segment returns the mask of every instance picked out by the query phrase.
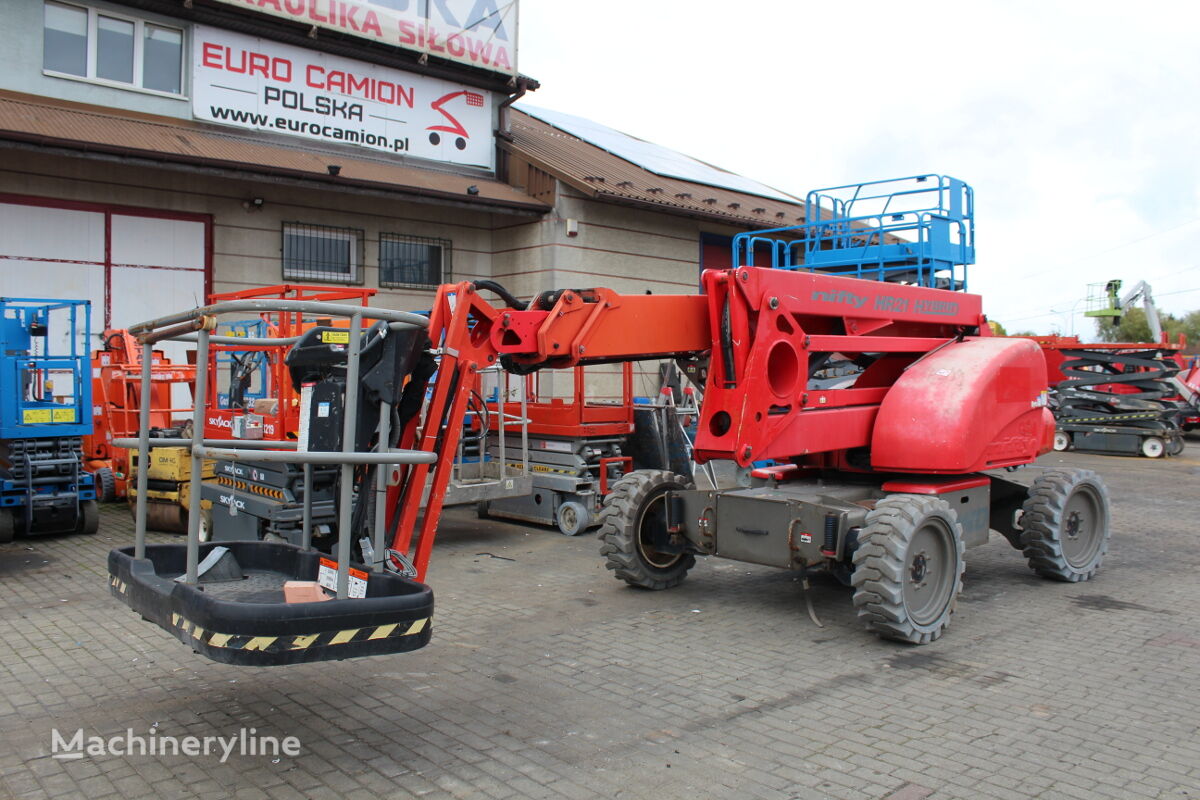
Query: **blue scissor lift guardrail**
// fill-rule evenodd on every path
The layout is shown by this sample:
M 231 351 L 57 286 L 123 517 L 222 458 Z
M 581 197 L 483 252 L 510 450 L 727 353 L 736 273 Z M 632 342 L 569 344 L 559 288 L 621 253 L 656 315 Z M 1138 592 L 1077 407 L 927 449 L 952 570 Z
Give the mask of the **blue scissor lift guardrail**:
M 0 438 L 5 444 L 8 467 L 0 476 L 0 513 L 21 515 L 24 532 L 60 531 L 57 527 L 44 528 L 47 518 L 34 510 L 54 507 L 57 521 L 65 519 L 69 529 L 76 526 L 81 518 L 81 503 L 95 501 L 94 479 L 82 469 L 79 437 L 93 432 L 90 361 L 86 346 L 90 328 L 90 302 L 83 300 L 0 297 Z M 14 529 L 12 516 L 2 526 L 4 540 L 10 540 Z M 57 338 L 65 329 L 65 337 L 60 344 Z
M 967 289 L 967 267 L 975 261 L 973 189 L 963 181 L 948 176 L 929 174 L 814 190 L 806 196 L 805 224 L 738 234 L 733 239 L 733 266 L 769 266 L 755 261 L 769 253 L 771 267 L 910 284 L 961 291 Z
M 215 354 L 217 376 L 232 376 L 234 372 L 244 364 L 250 378 L 241 395 L 242 407 L 248 407 L 255 400 L 267 398 L 268 392 L 267 355 L 262 351 L 243 351 L 217 350 Z M 226 336 L 263 338 L 269 336 L 267 322 L 261 318 L 228 322 L 221 322 L 219 333 Z M 231 407 L 231 394 L 234 387 L 231 384 L 228 391 L 218 392 L 217 399 L 218 408 L 226 409 Z
M 86 301 L 6 297 L 0 300 L 0 439 L 36 438 L 50 436 L 80 436 L 92 433 L 90 360 L 84 344 L 90 328 L 90 303 Z M 51 342 L 50 329 L 57 335 L 64 325 L 68 331 L 62 349 Z

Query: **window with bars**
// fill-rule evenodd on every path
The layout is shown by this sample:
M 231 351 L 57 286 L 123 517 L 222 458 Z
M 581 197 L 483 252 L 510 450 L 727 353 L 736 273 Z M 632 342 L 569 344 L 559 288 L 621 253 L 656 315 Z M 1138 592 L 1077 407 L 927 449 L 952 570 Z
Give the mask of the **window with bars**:
M 49 1 L 44 3 L 43 56 L 43 71 L 54 76 L 81 78 L 90 81 L 175 95 L 183 94 L 183 34 L 181 29 L 156 24 L 139 19 L 83 6 Z
M 283 224 L 282 237 L 282 262 L 284 279 L 362 284 L 362 260 L 364 232 L 360 229 L 334 227 L 295 222 Z
M 451 244 L 450 240 L 386 233 L 381 233 L 379 247 L 380 287 L 436 286 L 448 281 L 451 271 Z

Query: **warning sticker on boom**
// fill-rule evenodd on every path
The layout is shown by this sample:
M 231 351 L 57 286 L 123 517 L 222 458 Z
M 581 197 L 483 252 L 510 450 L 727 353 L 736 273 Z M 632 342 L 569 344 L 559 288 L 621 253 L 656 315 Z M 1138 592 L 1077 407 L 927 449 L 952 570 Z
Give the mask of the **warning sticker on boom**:
M 321 336 L 322 343 L 341 344 L 348 344 L 350 335 L 348 331 L 322 331 Z
M 319 585 L 333 592 L 337 592 L 337 562 L 321 557 L 318 573 L 318 581 Z M 365 598 L 366 594 L 368 576 L 366 572 L 352 568 L 349 568 L 349 576 L 348 597 L 353 598 Z

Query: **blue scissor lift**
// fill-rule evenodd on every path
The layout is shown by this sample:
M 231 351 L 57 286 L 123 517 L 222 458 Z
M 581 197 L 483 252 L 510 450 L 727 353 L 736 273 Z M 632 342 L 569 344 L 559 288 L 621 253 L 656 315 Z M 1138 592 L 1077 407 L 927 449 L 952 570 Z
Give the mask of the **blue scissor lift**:
M 86 342 L 90 325 L 90 304 L 86 301 L 0 297 L 0 542 L 11 541 L 15 533 L 96 533 L 99 521 L 93 477 L 82 469 L 82 436 L 92 433 L 91 378 Z
M 806 195 L 805 224 L 739 234 L 733 240 L 733 266 L 765 266 L 962 291 L 967 287 L 966 267 L 975 262 L 973 189 L 961 180 L 942 175 L 928 174 L 816 190 Z M 771 264 L 755 263 L 756 255 L 760 261 L 769 256 Z
M 267 355 L 263 350 L 250 350 L 239 352 L 222 350 L 215 353 L 218 381 L 221 375 L 227 375 L 229 383 L 226 391 L 218 391 L 217 400 L 218 408 L 252 408 L 254 400 L 265 399 L 268 394 Z M 252 319 L 221 323 L 219 333 L 226 336 L 260 338 L 269 336 L 267 321 L 261 319 Z

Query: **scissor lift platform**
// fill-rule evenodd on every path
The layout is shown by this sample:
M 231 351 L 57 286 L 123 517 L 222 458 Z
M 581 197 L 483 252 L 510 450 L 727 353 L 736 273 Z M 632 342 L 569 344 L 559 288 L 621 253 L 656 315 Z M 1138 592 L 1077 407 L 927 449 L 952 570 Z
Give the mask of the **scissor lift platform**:
M 111 592 L 117 599 L 207 657 L 221 663 L 248 666 L 272 666 L 408 652 L 423 647 L 430 641 L 433 591 L 425 584 L 388 572 L 367 572 L 366 597 L 302 603 L 285 603 L 283 587 L 286 580 L 317 581 L 322 553 L 282 543 L 248 541 L 201 545 L 200 556 L 204 560 L 216 546 L 227 548 L 239 567 L 240 577 L 189 584 L 177 579 L 186 571 L 187 545 L 146 545 L 144 558 L 135 558 L 133 546 L 110 551 L 108 562 Z

